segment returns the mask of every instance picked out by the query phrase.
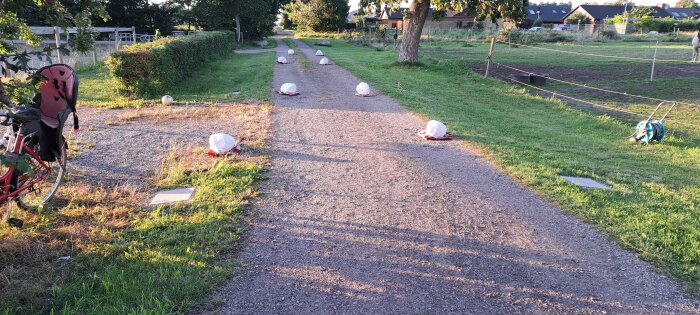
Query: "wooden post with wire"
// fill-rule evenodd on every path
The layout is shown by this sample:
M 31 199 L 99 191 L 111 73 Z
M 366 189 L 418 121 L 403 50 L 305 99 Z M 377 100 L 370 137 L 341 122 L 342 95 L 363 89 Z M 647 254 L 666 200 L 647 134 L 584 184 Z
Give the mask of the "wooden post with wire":
M 488 55 L 487 57 L 486 68 L 484 77 L 488 77 L 489 75 L 491 63 L 492 56 L 494 51 L 496 39 L 495 37 L 496 36 L 492 37 Z
M 659 41 L 657 40 L 654 52 L 652 64 L 651 70 L 650 81 L 653 81 L 654 75 L 655 65 L 657 54 L 658 49 Z

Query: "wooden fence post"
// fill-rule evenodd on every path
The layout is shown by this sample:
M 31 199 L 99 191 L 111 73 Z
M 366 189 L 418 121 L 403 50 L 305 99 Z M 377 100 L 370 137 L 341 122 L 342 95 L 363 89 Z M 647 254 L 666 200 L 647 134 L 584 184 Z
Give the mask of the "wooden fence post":
M 490 69 L 492 56 L 494 51 L 496 38 L 495 37 L 492 37 L 489 51 L 487 58 L 486 68 L 485 75 L 483 76 L 488 77 L 489 75 Z
M 115 50 L 118 51 L 119 49 L 119 41 L 118 28 L 115 28 L 114 33 L 115 46 Z
M 63 62 L 63 58 L 62 54 L 60 50 L 60 35 L 59 28 L 55 26 L 54 27 L 54 31 L 55 43 L 57 50 L 58 62 L 62 64 Z

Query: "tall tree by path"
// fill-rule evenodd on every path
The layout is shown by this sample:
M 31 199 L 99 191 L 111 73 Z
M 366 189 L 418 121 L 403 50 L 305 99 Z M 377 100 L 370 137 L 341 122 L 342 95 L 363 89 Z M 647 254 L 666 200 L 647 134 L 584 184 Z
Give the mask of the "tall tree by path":
M 469 14 L 475 16 L 477 20 L 484 20 L 488 19 L 494 22 L 500 19 L 507 21 L 518 22 L 524 18 L 524 7 L 528 5 L 528 0 L 492 0 L 488 1 L 476 0 L 414 0 L 409 8 L 404 15 L 404 22 L 405 28 L 399 52 L 398 62 L 402 62 L 413 63 L 418 61 L 418 50 L 422 31 L 428 16 L 429 10 L 431 6 L 438 10 L 452 10 L 456 12 L 460 12 L 465 11 Z M 359 3 L 364 7 L 388 5 L 395 9 L 404 1 L 398 0 L 363 0 Z
M 288 0 L 198 0 L 192 6 L 192 21 L 198 26 L 208 30 L 232 30 L 236 31 L 238 37 L 242 32 L 244 38 L 260 38 L 271 34 L 280 8 Z
M 284 9 L 292 23 L 300 30 L 323 31 L 334 31 L 345 28 L 346 21 L 349 10 L 348 4 L 346 0 L 297 0 L 285 5 Z

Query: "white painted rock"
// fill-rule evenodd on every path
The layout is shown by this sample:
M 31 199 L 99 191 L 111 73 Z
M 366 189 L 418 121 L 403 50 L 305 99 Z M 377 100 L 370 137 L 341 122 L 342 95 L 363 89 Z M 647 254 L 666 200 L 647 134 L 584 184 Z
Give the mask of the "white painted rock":
M 288 62 L 286 58 L 281 56 L 282 57 L 278 57 L 277 60 L 278 63 L 287 64 Z
M 322 65 L 329 65 L 330 63 L 328 58 L 325 57 L 321 59 L 319 63 Z
M 210 149 L 218 154 L 222 154 L 231 151 L 235 147 L 237 143 L 234 137 L 230 135 L 221 133 L 212 134 L 209 139 Z
M 288 51 L 288 55 L 294 55 L 295 53 L 296 52 L 292 49 L 289 49 Z
M 362 95 L 369 95 L 371 92 L 371 90 L 368 84 L 364 82 L 362 82 L 357 85 L 356 90 L 357 94 Z
M 285 83 L 281 86 L 280 91 L 284 94 L 294 94 L 297 92 L 297 88 L 296 84 L 292 83 Z
M 161 98 L 161 100 L 162 104 L 167 106 L 172 104 L 173 103 L 173 99 L 170 95 L 166 95 Z
M 324 56 L 323 52 L 321 50 L 317 50 L 315 54 L 317 56 Z
M 425 134 L 432 137 L 437 138 L 441 138 L 445 136 L 447 132 L 447 127 L 441 122 L 434 120 L 432 120 L 428 122 L 425 130 Z

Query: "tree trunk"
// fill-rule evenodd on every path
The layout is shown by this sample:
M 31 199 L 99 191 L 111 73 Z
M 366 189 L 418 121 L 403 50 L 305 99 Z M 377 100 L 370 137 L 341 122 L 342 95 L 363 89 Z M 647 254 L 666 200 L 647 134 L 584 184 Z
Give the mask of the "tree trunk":
M 408 23 L 404 20 L 406 27 L 402 39 L 398 60 L 400 62 L 407 62 L 412 63 L 418 61 L 418 48 L 423 27 L 427 18 L 430 6 L 430 0 L 414 0 L 408 12 L 409 16 Z
M 242 42 L 241 41 L 241 32 L 240 27 L 241 29 L 240 20 L 240 16 L 238 15 L 236 15 L 236 38 L 238 43 Z

